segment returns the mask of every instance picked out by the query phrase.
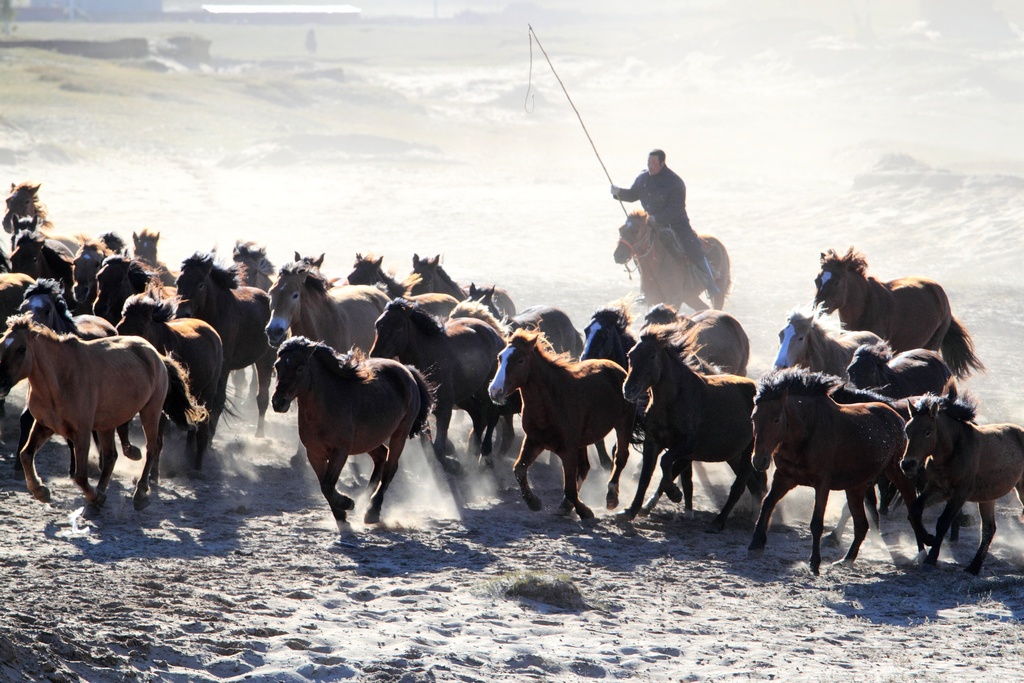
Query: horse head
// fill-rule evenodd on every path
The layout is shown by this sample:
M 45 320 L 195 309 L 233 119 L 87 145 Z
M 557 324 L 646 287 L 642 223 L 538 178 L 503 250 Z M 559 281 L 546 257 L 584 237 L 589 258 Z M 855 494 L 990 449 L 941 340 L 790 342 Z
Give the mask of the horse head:
M 61 333 L 67 332 L 75 329 L 75 324 L 62 293 L 62 285 L 58 281 L 46 278 L 38 280 L 25 291 L 24 299 L 18 309 L 19 313 L 27 313 L 31 315 L 34 322 Z
M 488 387 L 489 396 L 493 402 L 500 405 L 505 403 L 509 396 L 518 389 L 526 382 L 530 372 L 532 359 L 542 338 L 541 333 L 524 330 L 516 330 L 505 347 L 498 356 L 498 367 L 494 377 Z
M 282 267 L 277 279 L 269 290 L 271 309 L 271 317 L 266 327 L 266 331 L 271 346 L 277 347 L 283 342 L 292 323 L 300 315 L 302 303 L 302 294 L 308 278 L 317 276 L 318 272 L 305 261 L 297 261 Z
M 130 259 L 125 254 L 111 255 L 104 259 L 96 275 L 96 298 L 93 308 L 95 314 L 116 325 L 120 319 L 124 303 L 131 295 L 145 292 L 153 277 L 140 262 Z
M 37 219 L 45 218 L 38 200 L 37 194 L 41 184 L 37 183 L 24 182 L 17 185 L 11 183 L 11 191 L 6 200 L 6 210 L 3 219 L 3 226 L 6 232 L 16 234 L 19 227 L 23 229 L 25 225 L 18 225 L 19 221 L 26 220 L 31 220 L 34 229 Z
M 815 279 L 816 291 L 813 302 L 814 306 L 821 308 L 827 315 L 846 305 L 850 280 L 857 277 L 865 278 L 867 267 L 866 259 L 862 253 L 857 251 L 851 246 L 845 254 L 841 256 L 833 248 L 820 254 L 820 270 Z
M 875 389 L 887 386 L 886 373 L 889 369 L 888 364 L 892 359 L 892 350 L 885 342 L 879 342 L 875 344 L 863 344 L 857 348 L 846 370 L 852 384 L 859 389 Z
M 389 302 L 384 311 L 375 322 L 375 339 L 369 353 L 371 357 L 386 358 L 396 358 L 405 351 L 409 343 L 411 337 L 412 315 L 417 306 L 402 297 Z
M 20 230 L 14 240 L 14 248 L 10 257 L 12 271 L 26 274 L 34 278 L 40 277 L 44 264 L 43 249 L 46 241 L 42 233 L 35 230 Z
M 353 269 L 346 279 L 349 285 L 365 285 L 372 286 L 383 280 L 382 275 L 383 275 L 382 266 L 383 256 L 376 258 L 371 254 L 364 256 L 357 252 L 355 261 L 353 265 Z
M 668 343 L 668 338 L 675 331 L 669 326 L 653 326 L 644 332 L 635 346 L 627 353 L 629 370 L 623 388 L 623 395 L 629 401 L 636 403 L 643 401 L 647 396 L 647 391 L 661 379 L 664 360 L 663 356 Z
M 147 229 L 143 229 L 140 233 L 132 233 L 134 248 L 134 256 L 152 266 L 157 264 L 158 243 L 160 236 L 160 232 L 151 231 Z
M 754 439 L 754 447 L 751 463 L 756 472 L 765 472 L 769 467 L 776 452 L 781 448 L 788 438 L 789 414 L 787 409 L 788 395 L 784 392 L 783 395 L 772 400 L 756 402 L 751 417 Z
M 624 313 L 628 314 L 628 309 L 605 308 L 594 313 L 589 324 L 584 329 L 585 342 L 581 360 L 594 359 L 607 359 L 617 363 L 624 368 L 628 367 L 627 351 L 635 343 L 628 331 L 628 320 L 623 317 Z
M 300 336 L 288 339 L 279 347 L 274 367 L 277 381 L 271 400 L 271 405 L 275 412 L 283 413 L 288 411 L 291 403 L 302 390 L 308 386 L 309 372 L 308 365 L 317 347 L 316 343 L 304 337 Z
M 104 259 L 108 254 L 102 244 L 92 241 L 84 241 L 75 256 L 73 264 L 74 292 L 75 298 L 79 301 L 89 301 L 94 298 L 98 272 Z
M 642 251 L 638 246 L 649 234 L 646 212 L 633 212 L 627 218 L 625 222 L 619 229 L 619 238 L 613 256 L 614 262 L 618 264 L 625 264 L 637 255 L 637 251 Z
M 0 398 L 5 398 L 13 387 L 28 375 L 31 369 L 33 360 L 29 337 L 34 333 L 33 326 L 39 327 L 32 321 L 32 314 L 21 314 L 8 319 L 8 327 L 6 332 L 0 340 Z
M 267 292 L 272 284 L 272 278 L 276 269 L 266 256 L 266 248 L 251 241 L 237 240 L 233 250 L 232 259 L 238 266 L 241 280 L 246 286 L 255 287 Z
M 926 467 L 930 458 L 942 463 L 954 449 L 955 434 L 954 430 L 958 429 L 957 423 L 973 423 L 977 417 L 977 403 L 973 396 L 966 394 L 960 395 L 955 380 L 951 378 L 946 384 L 942 395 L 926 394 L 910 406 L 910 418 L 904 427 L 908 441 L 900 466 L 905 473 L 911 474 L 919 468 Z
M 485 307 L 497 320 L 503 317 L 501 312 L 494 301 L 494 296 L 496 289 L 496 285 L 486 288 L 477 288 L 474 283 L 470 283 L 467 300 L 479 303 Z
M 176 280 L 177 293 L 180 299 L 179 312 L 185 317 L 200 317 L 202 313 L 209 310 L 215 299 L 214 289 L 219 285 L 231 289 L 237 287 L 237 265 L 230 268 L 217 267 L 212 253 L 196 252 L 182 262 L 181 270 Z
M 813 344 L 813 338 L 815 334 L 823 334 L 815 326 L 816 318 L 814 313 L 809 314 L 799 310 L 792 310 L 788 317 L 787 324 L 779 333 L 780 347 L 774 363 L 774 368 L 786 368 L 802 365 L 806 366 L 810 348 Z

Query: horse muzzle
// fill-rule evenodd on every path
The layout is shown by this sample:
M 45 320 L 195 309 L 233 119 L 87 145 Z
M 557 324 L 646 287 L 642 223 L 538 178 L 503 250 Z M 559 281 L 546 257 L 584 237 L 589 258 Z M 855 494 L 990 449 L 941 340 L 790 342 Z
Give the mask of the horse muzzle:
M 272 397 L 271 400 L 272 409 L 278 413 L 285 413 L 289 410 L 292 400 L 292 399 L 275 393 Z
M 490 398 L 493 403 L 497 405 L 505 405 L 508 395 L 503 389 L 491 387 L 488 392 Z
M 900 462 L 900 468 L 904 473 L 909 475 L 915 473 L 919 464 L 917 459 L 904 457 Z
M 623 387 L 623 395 L 626 400 L 631 403 L 640 403 L 647 398 L 647 388 L 641 388 L 628 382 Z
M 287 326 L 279 323 L 275 320 L 272 320 L 267 326 L 265 331 L 270 345 L 275 348 L 279 347 L 286 337 L 288 328 Z

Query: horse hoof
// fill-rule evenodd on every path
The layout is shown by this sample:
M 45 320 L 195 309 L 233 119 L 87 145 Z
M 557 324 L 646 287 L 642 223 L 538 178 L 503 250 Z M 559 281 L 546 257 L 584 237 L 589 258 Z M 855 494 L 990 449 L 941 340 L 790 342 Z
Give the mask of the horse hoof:
M 526 497 L 525 501 L 530 509 L 532 511 L 536 512 L 542 510 L 543 505 L 539 498 L 533 497 Z
M 143 496 L 133 496 L 133 506 L 136 511 L 140 511 L 146 508 L 150 505 L 151 501 L 148 495 Z
M 379 524 L 381 520 L 380 511 L 371 509 L 366 512 L 363 520 L 365 524 L 370 525 Z
M 105 502 L 107 497 L 104 492 L 97 492 L 95 497 L 91 504 L 93 506 L 98 509 L 102 508 Z
M 619 503 L 619 498 L 617 494 L 609 493 L 607 497 L 606 504 L 608 510 L 613 510 L 618 507 Z
M 810 565 L 810 569 L 812 573 L 816 576 L 820 576 L 820 567 L 817 565 Z
M 628 509 L 619 512 L 613 517 L 618 521 L 630 522 L 634 520 L 636 516 L 636 511 Z
M 39 501 L 43 503 L 51 503 L 51 495 L 48 487 L 44 486 L 40 486 L 33 495 Z
M 140 448 L 134 445 L 132 445 L 125 449 L 123 455 L 128 459 L 134 461 L 138 461 L 142 459 L 142 453 Z
M 440 460 L 443 470 L 450 475 L 457 476 L 462 474 L 463 469 L 460 463 L 454 458 L 446 455 L 441 457 Z
M 683 497 L 680 489 L 677 486 L 673 485 L 665 488 L 664 493 L 672 502 L 677 503 L 681 502 Z
M 345 517 L 335 518 L 336 525 L 340 534 L 343 535 L 348 534 L 352 532 L 351 526 Z
M 582 520 L 591 520 L 595 518 L 593 511 L 587 506 L 581 503 L 576 506 L 576 510 Z
M 834 531 L 823 538 L 822 541 L 825 545 L 832 547 L 838 547 L 841 542 L 841 538 Z
M 724 522 L 712 522 L 704 528 L 705 533 L 713 534 L 717 534 L 723 532 L 725 526 Z

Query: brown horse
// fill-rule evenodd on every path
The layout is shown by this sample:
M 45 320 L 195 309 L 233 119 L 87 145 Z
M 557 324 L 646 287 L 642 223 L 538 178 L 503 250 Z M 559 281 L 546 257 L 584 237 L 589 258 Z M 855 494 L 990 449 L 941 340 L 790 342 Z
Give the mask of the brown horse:
M 35 452 L 56 432 L 74 446 L 76 463 L 74 479 L 83 491 L 88 502 L 97 507 L 103 504 L 117 455 L 114 445 L 114 430 L 139 414 L 147 442 L 145 464 L 133 496 L 135 509 L 147 506 L 151 472 L 162 445 L 161 413 L 165 413 L 178 424 L 193 424 L 206 418 L 204 410 L 196 406 L 187 388 L 187 377 L 176 362 L 163 357 L 145 340 L 135 337 L 114 337 L 85 341 L 70 335 L 62 336 L 34 322 L 26 315 L 10 319 L 7 333 L 0 340 L 0 394 L 6 395 L 21 378 L 29 381 L 28 407 L 36 419 L 26 444 L 20 452 L 28 489 L 37 500 L 50 502 L 50 491 L 39 479 L 34 463 Z M 101 474 L 95 490 L 88 482 L 86 464 L 93 430 L 99 433 Z M 75 378 L 68 382 L 57 381 L 62 377 Z
M 158 245 L 161 233 L 144 229 L 140 233 L 132 233 L 134 249 L 133 253 L 134 257 L 142 262 L 150 270 L 155 273 L 162 285 L 173 287 L 176 283 L 176 274 L 170 271 L 164 263 L 158 259 Z
M 576 329 L 569 316 L 563 309 L 552 306 L 538 306 L 530 307 L 521 311 L 507 320 L 508 326 L 512 332 L 521 329 L 538 331 L 544 335 L 545 339 L 556 354 L 566 353 L 574 360 L 578 360 L 583 352 L 584 339 L 581 333 Z
M 686 259 L 678 259 L 667 250 L 650 225 L 647 213 L 643 211 L 633 211 L 627 218 L 626 223 L 619 228 L 619 239 L 613 257 L 616 263 L 627 265 L 632 261 L 641 275 L 641 288 L 648 303 L 684 303 L 697 312 L 709 307 L 700 297 L 705 287 L 695 267 Z M 708 261 L 714 273 L 720 293 L 710 298 L 711 308 L 722 309 L 731 284 L 731 269 L 729 256 L 723 244 L 714 236 L 701 234 L 700 238 Z
M 268 292 L 272 285 L 275 272 L 275 265 L 267 258 L 266 247 L 253 241 L 237 240 L 233 249 L 233 262 L 238 265 L 240 281 L 246 286 L 255 287 Z
M 353 269 L 346 279 L 347 284 L 354 285 L 379 286 L 385 291 L 389 299 L 404 298 L 419 305 L 423 310 L 442 319 L 448 318 L 451 312 L 458 304 L 460 300 L 448 294 L 433 292 L 415 295 L 410 293 L 411 285 L 419 280 L 414 275 L 404 283 L 400 283 L 395 279 L 394 274 L 385 272 L 382 267 L 383 257 L 375 257 L 371 254 L 365 256 L 357 253 Z
M 776 468 L 769 492 L 764 498 L 749 550 L 762 551 L 766 544 L 768 527 L 774 508 L 787 493 L 798 485 L 814 488 L 815 500 L 810 526 L 812 534 L 811 570 L 818 575 L 821 560 L 820 545 L 826 506 L 831 489 L 845 491 L 849 508 L 854 521 L 854 540 L 843 562 L 853 563 L 869 527 L 864 505 L 865 494 L 884 470 L 910 506 L 914 498 L 913 487 L 900 470 L 898 463 L 907 443 L 902 418 L 891 406 L 881 402 L 839 404 L 829 396 L 842 382 L 837 378 L 798 369 L 771 373 L 760 379 L 752 417 L 755 441 L 752 465 L 760 472 L 766 471 L 774 460 Z M 911 517 L 920 550 L 926 537 L 923 526 Z
M 775 368 L 804 367 L 812 371 L 847 378 L 846 369 L 850 363 L 854 353 L 861 345 L 882 342 L 876 334 L 866 331 L 844 331 L 829 326 L 827 320 L 817 311 L 811 313 L 795 309 L 787 317 L 787 324 L 779 333 L 780 347 L 774 364 Z
M 12 271 L 26 274 L 35 279 L 48 278 L 60 281 L 62 285 L 64 298 L 73 309 L 77 303 L 74 294 L 74 252 L 58 241 L 47 238 L 39 231 L 21 231 L 15 236 L 14 249 L 10 257 Z
M 942 540 L 966 502 L 977 502 L 982 526 L 981 541 L 976 554 L 966 569 L 971 575 L 979 573 L 995 532 L 995 502 L 1015 488 L 1019 498 L 1024 497 L 1024 428 L 1013 424 L 976 425 L 976 402 L 968 395 L 959 395 L 954 382 L 950 381 L 942 396 L 927 395 L 911 407 L 911 418 L 905 426 L 908 443 L 900 466 L 909 474 L 923 466 L 927 481 L 925 489 L 911 507 L 912 518 L 920 521 L 925 504 L 937 498 L 947 500 L 946 505 L 937 522 L 935 535 L 925 541 L 931 548 L 924 561 L 928 565 L 936 565 Z
M 113 325 L 117 324 L 120 320 L 125 302 L 131 296 L 144 293 L 151 287 L 159 288 L 163 287 L 158 277 L 140 260 L 129 258 L 122 254 L 114 254 L 104 259 L 96 275 L 96 296 L 93 306 L 93 312 Z
M 622 516 L 632 519 L 639 512 L 659 454 L 664 449 L 669 449 L 661 460 L 662 480 L 645 509 L 651 509 L 661 494 L 666 493 L 678 501 L 679 497 L 671 482 L 693 461 L 729 463 L 736 476 L 725 505 L 708 527 L 708 531 L 721 531 L 730 512 L 747 487 L 759 502 L 765 488 L 763 478 L 752 475 L 750 456 L 753 444 L 749 418 L 757 385 L 752 380 L 734 375 L 704 375 L 693 370 L 685 359 L 694 352 L 691 342 L 681 337 L 676 325 L 648 327 L 628 354 L 630 367 L 622 393 L 632 402 L 647 402 L 648 390 L 650 395 L 645 418 L 646 437 L 643 448 L 643 462 L 634 501 Z
M 188 373 L 190 390 L 200 404 L 209 412 L 210 418 L 188 431 L 186 450 L 195 469 L 201 470 L 203 457 L 210 441 L 212 425 L 216 424 L 224 408 L 223 402 L 218 402 L 217 388 L 222 373 L 223 357 L 223 346 L 219 335 L 209 323 L 195 318 L 176 318 L 177 305 L 175 300 L 161 300 L 150 294 L 130 296 L 124 307 L 123 316 L 116 327 L 119 334 L 139 336 L 147 340 L 163 355 L 172 356 L 182 364 Z M 153 468 L 153 475 L 158 477 L 159 469 L 158 464 Z
M 985 368 L 975 354 L 973 341 L 967 330 L 952 314 L 946 293 L 938 283 L 925 278 L 910 277 L 884 282 L 867 275 L 868 264 L 865 255 L 851 247 L 842 257 L 832 249 L 820 255 L 821 269 L 815 280 L 816 290 L 814 301 L 828 313 L 836 311 L 845 327 L 854 330 L 868 330 L 887 340 L 894 352 L 923 348 L 941 352 L 946 363 L 959 379 L 975 371 L 981 371 Z
M 332 348 L 348 351 L 352 346 L 366 352 L 374 343 L 374 324 L 389 301 L 387 296 L 374 286 L 348 285 L 332 288 L 318 269 L 297 261 L 283 266 L 274 285 L 270 288 L 271 316 L 265 330 L 272 345 L 277 346 L 283 342 L 290 329 L 292 334 L 323 342 Z
M 57 281 L 43 278 L 37 281 L 25 290 L 24 299 L 18 309 L 20 313 L 27 313 L 31 315 L 33 322 L 45 326 L 60 335 L 73 335 L 84 340 L 96 339 L 115 336 L 117 332 L 114 327 L 101 318 L 90 315 L 72 316 L 61 293 L 61 285 Z M 131 445 L 129 435 L 129 424 L 119 425 L 117 431 L 124 456 L 132 460 L 139 460 L 143 456 L 138 447 Z M 18 452 L 24 447 L 35 420 L 26 406 L 20 417 L 20 430 Z M 74 476 L 75 459 L 72 451 L 70 475 Z M 21 464 L 19 459 L 16 463 L 16 469 L 20 470 Z
M 261 438 L 264 433 L 265 413 L 269 403 L 269 388 L 272 377 L 274 354 L 270 346 L 265 329 L 270 318 L 270 297 L 265 291 L 251 287 L 239 286 L 235 267 L 224 267 L 214 262 L 212 254 L 198 252 L 184 261 L 176 283 L 179 297 L 178 315 L 198 318 L 208 323 L 217 331 L 223 346 L 224 360 L 214 405 L 224 405 L 227 382 L 231 371 L 255 365 L 259 384 L 257 399 L 258 418 L 256 436 Z M 215 433 L 217 424 L 211 421 L 211 434 Z
M 342 469 L 350 454 L 368 453 L 374 463 L 368 486 L 372 499 L 363 521 L 368 524 L 378 523 L 385 494 L 396 472 L 406 440 L 420 433 L 425 426 L 431 404 L 430 390 L 419 371 L 389 359 L 365 359 L 358 353 L 339 356 L 329 346 L 301 337 L 290 338 L 279 348 L 275 365 L 278 379 L 271 404 L 276 412 L 286 412 L 294 399 L 298 401 L 298 431 L 309 460 L 340 531 L 345 531 L 347 510 L 354 506 L 352 499 L 338 492 L 335 487 Z
M 485 322 L 472 318 L 461 318 L 444 323 L 405 299 L 400 298 L 390 302 L 375 323 L 376 335 L 370 354 L 374 357 L 394 358 L 418 368 L 435 388 L 435 403 L 433 409 L 436 426 L 433 445 L 435 455 L 447 472 L 458 473 L 461 468 L 457 460 L 447 457 L 448 433 L 453 410 L 459 407 L 471 417 L 475 438 L 481 440 L 480 453 L 490 455 L 492 431 L 498 420 L 498 411 L 488 397 L 487 386 L 496 369 L 498 352 L 505 346 L 504 340 Z M 474 440 L 472 446 L 475 451 L 478 447 Z
M 407 281 L 410 294 L 417 295 L 432 292 L 448 294 L 460 301 L 470 298 L 470 291 L 454 281 L 441 265 L 441 255 L 439 254 L 431 258 L 421 258 L 414 253 L 412 262 L 414 267 Z M 502 318 L 516 315 L 516 307 L 507 291 L 501 288 L 494 287 L 493 302 L 497 310 L 496 317 Z
M 522 394 L 522 423 L 525 437 L 513 469 L 524 498 L 531 510 L 540 510 L 543 504 L 530 487 L 528 473 L 530 467 L 545 449 L 553 451 L 562 462 L 564 498 L 559 510 L 566 514 L 574 509 L 584 520 L 595 515 L 579 498 L 579 485 L 585 480 L 590 467 L 586 446 L 601 440 L 612 430 L 616 431 L 617 448 L 616 477 L 627 459 L 635 421 L 635 407 L 621 396 L 625 373 L 619 365 L 607 360 L 592 360 L 577 362 L 555 354 L 540 333 L 517 330 L 499 356 L 499 368 L 489 386 L 490 399 L 498 403 L 517 390 Z
M 915 349 L 895 355 L 887 343 L 880 342 L 860 346 L 855 352 L 846 371 L 853 385 L 861 389 L 872 389 L 889 398 L 898 399 L 930 393 L 941 394 L 952 373 L 937 353 L 926 349 Z

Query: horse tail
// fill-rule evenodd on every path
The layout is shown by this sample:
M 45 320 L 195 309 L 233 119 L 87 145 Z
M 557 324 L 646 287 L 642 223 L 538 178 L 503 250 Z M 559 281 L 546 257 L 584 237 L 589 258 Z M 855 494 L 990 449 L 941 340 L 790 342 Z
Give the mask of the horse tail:
M 951 317 L 950 326 L 942 340 L 940 348 L 942 357 L 955 376 L 959 379 L 963 379 L 973 371 L 981 372 L 985 370 L 984 366 L 976 356 L 973 341 L 967 330 L 955 317 Z
M 163 361 L 168 373 L 168 389 L 163 408 L 164 412 L 175 424 L 183 429 L 187 429 L 207 420 L 209 416 L 207 409 L 198 404 L 189 387 L 187 370 L 177 361 L 169 357 L 163 357 Z
M 420 434 L 426 426 L 429 414 L 433 405 L 433 389 L 430 384 L 426 381 L 421 372 L 412 365 L 407 366 L 416 384 L 420 399 L 419 406 L 419 410 L 411 426 L 409 438 L 412 438 Z

